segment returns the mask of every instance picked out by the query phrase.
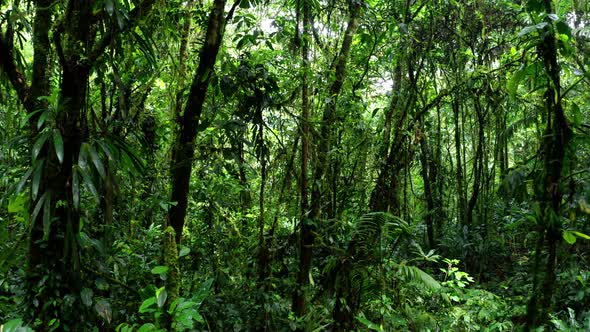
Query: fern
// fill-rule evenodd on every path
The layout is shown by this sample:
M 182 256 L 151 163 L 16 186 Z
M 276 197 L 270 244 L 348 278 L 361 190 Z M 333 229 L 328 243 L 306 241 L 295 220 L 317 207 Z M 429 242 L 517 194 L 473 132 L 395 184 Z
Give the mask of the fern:
M 399 274 L 403 276 L 408 282 L 420 282 L 425 286 L 432 289 L 437 289 L 441 288 L 440 283 L 427 273 L 417 267 L 413 266 L 406 265 L 404 261 L 398 265 L 398 270 Z
M 378 257 L 382 258 L 385 247 L 395 242 L 400 236 L 409 234 L 409 227 L 403 219 L 384 212 L 372 212 L 364 215 L 358 220 L 352 242 L 357 248 L 355 253 L 357 262 L 363 260 L 372 260 Z

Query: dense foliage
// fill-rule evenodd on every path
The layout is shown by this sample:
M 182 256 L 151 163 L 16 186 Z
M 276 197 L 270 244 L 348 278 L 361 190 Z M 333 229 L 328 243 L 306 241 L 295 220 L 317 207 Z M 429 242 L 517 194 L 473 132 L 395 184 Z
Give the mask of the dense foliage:
M 0 221 L 0 331 L 514 331 L 590 331 L 590 49 L 590 2 L 583 0 L 267 0 L 67 0 L 1 0 L 0 5 Z

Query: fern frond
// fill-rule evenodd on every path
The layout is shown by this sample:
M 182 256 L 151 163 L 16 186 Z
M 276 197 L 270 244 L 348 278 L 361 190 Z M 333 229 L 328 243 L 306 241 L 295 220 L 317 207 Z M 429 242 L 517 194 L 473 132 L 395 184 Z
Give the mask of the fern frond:
M 398 267 L 399 274 L 403 276 L 409 282 L 419 282 L 429 288 L 433 289 L 437 289 L 441 287 L 440 283 L 427 273 L 417 267 L 406 265 L 404 261 L 401 265 L 400 263 Z

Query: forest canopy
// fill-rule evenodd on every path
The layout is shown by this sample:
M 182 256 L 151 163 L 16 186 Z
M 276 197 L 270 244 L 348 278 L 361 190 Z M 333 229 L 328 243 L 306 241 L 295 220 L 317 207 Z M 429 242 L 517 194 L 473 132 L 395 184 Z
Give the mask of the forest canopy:
M 0 331 L 589 331 L 590 325 L 590 2 L 583 0 L 77 0 L 0 0 L 0 233 Z

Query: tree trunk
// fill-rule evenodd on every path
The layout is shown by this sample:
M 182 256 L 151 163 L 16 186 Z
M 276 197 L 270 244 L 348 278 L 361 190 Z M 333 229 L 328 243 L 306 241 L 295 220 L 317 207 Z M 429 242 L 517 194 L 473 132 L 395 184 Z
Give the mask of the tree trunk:
M 177 243 L 180 243 L 187 211 L 189 187 L 193 160 L 195 153 L 195 141 L 199 122 L 211 78 L 213 74 L 217 55 L 221 45 L 225 22 L 224 14 L 225 0 L 215 0 L 209 18 L 205 41 L 200 52 L 200 61 L 191 85 L 190 93 L 183 113 L 177 120 L 179 130 L 174 143 L 170 169 L 171 175 L 171 201 L 177 203 L 170 208 L 168 215 L 168 224 L 174 228 Z
M 473 173 L 474 179 L 471 196 L 468 202 L 465 223 L 469 227 L 473 227 L 473 215 L 479 196 L 482 185 L 481 186 L 481 181 L 483 170 L 483 161 L 485 134 L 485 115 L 483 114 L 483 110 L 480 103 L 479 97 L 476 97 L 474 102 L 476 111 L 478 131 L 478 139 L 473 165 Z
M 456 99 L 460 96 L 456 96 L 452 103 L 453 114 L 455 129 L 454 138 L 455 136 L 456 162 L 457 163 L 456 170 L 457 200 L 458 220 L 462 226 L 465 222 L 465 218 L 466 198 L 464 189 L 463 170 L 462 155 L 461 151 L 462 141 L 462 135 L 461 126 L 459 121 L 460 115 L 460 108 L 459 103 Z
M 566 150 L 572 138 L 572 132 L 565 116 L 561 101 L 560 69 L 557 60 L 557 43 L 551 29 L 552 21 L 547 17 L 548 27 L 544 28 L 543 42 L 538 46 L 547 76 L 547 86 L 545 94 L 546 125 L 543 142 L 544 171 L 543 178 L 543 190 L 540 194 L 540 219 L 541 231 L 539 237 L 539 244 L 535 259 L 536 263 L 533 272 L 533 286 L 532 293 L 527 310 L 527 323 L 525 329 L 528 331 L 547 323 L 552 305 L 556 276 L 556 256 L 557 247 L 561 240 L 561 226 L 560 215 L 562 196 L 561 183 L 563 166 L 566 161 Z M 542 283 L 538 276 L 542 252 L 542 245 L 545 241 L 547 251 Z M 544 0 L 546 14 L 552 13 L 552 0 Z
M 310 129 L 309 126 L 310 117 L 309 110 L 309 90 L 308 86 L 309 68 L 309 55 L 310 47 L 309 43 L 311 26 L 311 7 L 310 0 L 303 0 L 303 27 L 302 50 L 303 71 L 302 80 L 302 105 L 300 127 L 301 125 L 302 137 L 300 188 L 301 202 L 301 206 L 299 226 L 300 230 L 299 239 L 299 270 L 297 276 L 297 285 L 293 294 L 292 305 L 292 309 L 297 317 L 303 316 L 306 311 L 306 295 L 309 282 L 309 272 L 311 268 L 312 258 L 312 246 L 314 241 L 313 226 L 308 220 L 309 207 L 308 194 L 308 174 Z
M 73 202 L 72 187 L 73 170 L 78 161 L 78 156 L 85 126 L 84 111 L 90 68 L 82 64 L 81 55 L 74 45 L 85 42 L 91 38 L 88 31 L 90 5 L 86 3 L 74 2 L 68 4 L 68 20 L 73 23 L 63 31 L 69 38 L 62 44 L 56 45 L 61 52 L 62 76 L 56 121 L 56 127 L 63 140 L 63 161 L 60 163 L 55 152 L 56 148 L 46 144 L 39 158 L 45 158 L 38 204 L 43 200 L 43 209 L 37 215 L 33 222 L 29 243 L 28 262 L 28 287 L 29 302 L 38 304 L 33 308 L 33 316 L 40 320 L 44 327 L 49 327 L 52 319 L 57 318 L 63 326 L 78 326 L 80 318 L 80 301 L 81 277 L 77 238 L 79 231 L 79 213 Z
M 422 120 L 420 123 L 420 130 L 422 133 L 422 137 L 420 137 L 420 144 L 421 152 L 420 156 L 421 168 L 421 173 L 424 185 L 424 193 L 427 209 L 425 217 L 425 220 L 427 228 L 427 240 L 429 248 L 434 248 L 435 244 L 435 233 L 433 220 L 435 211 L 433 192 L 432 176 L 431 172 L 433 168 L 428 167 L 432 162 L 430 154 L 430 149 L 428 145 L 428 139 L 425 132 Z

